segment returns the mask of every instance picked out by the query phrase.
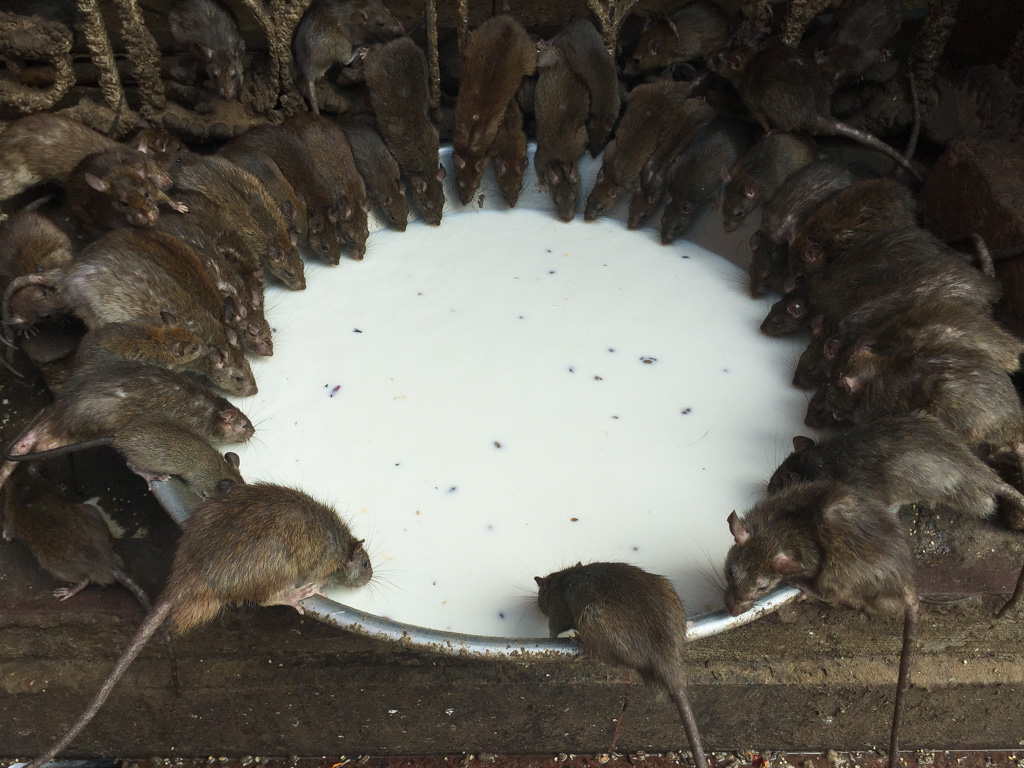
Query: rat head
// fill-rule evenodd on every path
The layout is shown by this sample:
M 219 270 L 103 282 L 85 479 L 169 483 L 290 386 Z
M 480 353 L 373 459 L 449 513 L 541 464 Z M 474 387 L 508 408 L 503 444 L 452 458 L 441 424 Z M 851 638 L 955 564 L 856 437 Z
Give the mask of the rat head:
M 186 365 L 200 358 L 205 353 L 205 345 L 200 337 L 192 331 L 179 323 L 176 315 L 168 311 L 162 311 L 160 315 L 164 325 L 153 328 L 153 336 L 159 347 L 166 351 L 166 357 L 172 367 L 178 367 Z
M 113 227 L 125 226 L 146 227 L 152 226 L 159 218 L 158 197 L 159 190 L 148 178 L 148 173 L 145 168 L 137 169 L 127 166 L 120 166 L 110 173 L 102 176 L 86 172 L 84 176 L 85 183 L 103 200 L 103 205 L 108 213 L 106 222 Z
M 485 156 L 471 153 L 468 148 L 457 149 L 452 151 L 452 159 L 459 198 L 463 205 L 468 205 L 479 186 L 485 166 Z
M 191 154 L 187 147 L 178 139 L 162 129 L 152 128 L 144 128 L 136 135 L 134 142 L 138 150 L 147 155 L 166 173 L 182 164 L 184 158 Z M 163 190 L 171 187 L 172 179 L 166 175 L 166 184 L 160 179 L 154 179 Z
M 405 184 L 397 177 L 387 184 L 388 190 L 378 197 L 376 202 L 393 228 L 400 232 L 404 232 L 407 228 L 408 216 L 408 208 Z
M 342 195 L 331 207 L 329 214 L 330 219 L 337 225 L 340 239 L 348 250 L 351 257 L 357 260 L 362 260 L 365 254 L 368 231 L 367 214 L 371 208 L 370 200 L 365 198 L 359 206 L 355 206 L 348 196 Z
M 624 189 L 617 179 L 612 178 L 612 174 L 606 170 L 608 165 L 607 160 L 598 172 L 594 186 L 587 200 L 584 212 L 584 221 L 594 221 L 612 208 L 622 194 Z
M 308 215 L 304 203 L 297 197 L 293 200 L 285 200 L 281 205 L 281 212 L 287 228 L 289 239 L 293 246 L 297 247 L 308 242 Z
M 875 350 L 875 340 L 867 335 L 858 339 L 850 348 L 844 358 L 835 360 L 836 372 L 826 389 L 826 408 L 839 420 L 852 420 L 865 393 L 866 389 L 878 374 L 880 359 Z
M 244 350 L 262 356 L 271 356 L 273 352 L 273 343 L 272 332 L 260 306 L 254 306 L 251 312 L 232 296 L 224 297 L 225 321 L 238 335 L 240 344 Z
M 444 166 L 439 164 L 436 171 L 432 174 L 423 174 L 413 173 L 409 174 L 410 185 L 414 202 L 421 212 L 426 223 L 433 226 L 440 225 L 445 200 L 443 182 L 446 177 L 446 170 Z
M 336 265 L 340 263 L 340 246 L 337 229 L 329 217 L 329 211 L 310 208 L 308 212 L 308 243 L 310 249 L 328 264 Z
M 657 191 L 647 185 L 643 185 L 636 189 L 630 200 L 628 215 L 628 229 L 635 230 L 641 228 L 660 203 L 662 196 L 660 186 Z
M 670 193 L 666 193 L 665 206 L 661 222 L 661 244 L 668 245 L 680 236 L 688 229 L 693 215 L 694 205 L 690 200 L 677 199 Z
M 803 283 L 790 278 L 787 282 L 785 287 L 787 291 L 783 297 L 772 306 L 768 314 L 760 327 L 761 332 L 768 336 L 773 337 L 791 334 L 807 326 L 810 322 L 808 301 L 806 288 Z
M 226 452 L 219 463 L 220 477 L 216 484 L 211 487 L 201 489 L 199 495 L 205 498 L 215 498 L 228 492 L 237 486 L 245 483 L 239 469 L 240 465 L 239 456 L 233 452 Z
M 565 222 L 570 222 L 575 217 L 580 187 L 580 177 L 576 164 L 556 161 L 550 164 L 544 178 L 556 209 L 559 219 Z
M 727 519 L 735 543 L 730 549 L 725 560 L 726 593 L 725 597 L 726 607 L 731 616 L 736 616 L 751 609 L 755 600 L 764 595 L 787 578 L 805 572 L 805 568 L 784 550 L 780 541 L 766 525 L 756 525 L 751 516 L 741 520 L 734 510 Z
M 364 586 L 372 579 L 373 571 L 369 556 L 364 547 L 364 540 L 356 539 L 350 537 L 347 544 L 347 551 L 341 566 L 330 575 L 325 582 L 325 586 L 355 588 Z
M 675 26 L 668 18 L 658 15 L 649 17 L 631 56 L 625 67 L 626 74 L 637 74 L 648 71 L 665 69 L 676 61 L 679 53 L 679 40 Z
M 538 586 L 538 606 L 543 614 L 548 618 L 550 636 L 554 637 L 561 633 L 575 628 L 575 621 L 569 606 L 566 600 L 564 582 L 573 573 L 583 568 L 582 562 L 578 562 L 574 567 L 551 573 L 544 577 L 533 577 Z
M 759 230 L 751 236 L 750 243 L 752 254 L 748 271 L 749 277 L 749 292 L 752 297 L 759 298 L 763 296 L 768 289 L 777 289 L 776 283 L 781 282 L 777 277 L 783 270 L 785 252 L 781 244 L 772 242 L 767 234 Z
M 357 36 L 369 42 L 386 42 L 405 33 L 403 26 L 380 0 L 367 0 L 353 4 L 354 9 L 350 17 L 350 22 L 354 30 L 358 32 Z
M 258 389 L 249 364 L 239 350 L 232 347 L 227 350 L 209 344 L 202 371 L 214 385 L 233 395 L 242 396 L 251 396 L 256 394 Z M 227 339 L 237 341 L 237 334 L 233 329 L 226 328 Z
M 214 430 L 218 437 L 225 442 L 233 443 L 244 442 L 254 435 L 255 429 L 248 417 L 239 410 L 229 405 L 219 409 L 215 414 L 215 426 Z
M 723 225 L 726 232 L 731 232 L 736 230 L 751 211 L 759 204 L 761 196 L 760 186 L 750 177 L 743 173 L 734 173 L 729 177 L 722 176 L 726 183 L 724 191 L 722 208 L 723 214 Z
M 769 493 L 776 493 L 782 489 L 797 482 L 815 480 L 821 473 L 823 461 L 819 452 L 814 450 L 815 446 L 814 440 L 805 436 L 794 436 L 793 441 L 794 451 L 782 463 L 773 474 L 768 484 L 767 489 Z
M 496 182 L 504 200 L 509 207 L 515 207 L 522 187 L 523 178 L 529 162 L 525 155 L 519 158 L 511 157 L 494 157 L 492 163 Z
M 828 387 L 824 386 L 813 395 L 808 403 L 804 421 L 805 425 L 814 429 L 825 429 L 843 426 L 841 422 L 834 417 L 827 407 L 826 398 Z
M 245 50 L 244 41 L 239 37 L 220 50 L 215 50 L 205 46 L 197 46 L 194 52 L 197 58 L 204 66 L 208 79 L 222 99 L 229 101 L 236 99 L 241 91 L 243 80 L 243 58 Z

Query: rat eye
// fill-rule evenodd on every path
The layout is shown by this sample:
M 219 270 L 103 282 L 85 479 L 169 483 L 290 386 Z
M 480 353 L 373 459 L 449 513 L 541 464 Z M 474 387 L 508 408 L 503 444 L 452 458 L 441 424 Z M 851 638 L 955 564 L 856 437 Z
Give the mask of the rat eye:
M 144 194 L 144 198 L 147 200 L 151 199 L 150 198 L 150 192 L 148 191 L 147 190 Z
M 127 201 L 123 200 L 117 200 L 118 204 L 122 207 L 125 208 L 129 207 L 129 205 Z
M 320 246 L 320 248 L 321 252 L 326 253 L 330 250 L 327 244 L 323 243 Z
M 798 300 L 790 302 L 787 306 L 787 312 L 793 317 L 798 319 L 803 317 L 806 312 L 805 308 L 802 302 Z

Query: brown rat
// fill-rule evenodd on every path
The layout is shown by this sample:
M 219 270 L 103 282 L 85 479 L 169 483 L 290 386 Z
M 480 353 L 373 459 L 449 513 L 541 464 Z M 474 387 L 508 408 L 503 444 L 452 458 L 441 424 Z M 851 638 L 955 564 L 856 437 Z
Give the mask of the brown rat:
M 552 44 L 560 49 L 566 63 L 576 76 L 585 83 L 589 96 L 589 113 L 586 122 L 589 149 L 592 156 L 597 157 L 605 146 L 613 128 L 618 120 L 621 107 L 618 77 L 615 60 L 605 47 L 603 38 L 595 26 L 588 19 L 576 16 L 551 40 Z
M 922 180 L 908 160 L 896 150 L 870 134 L 831 117 L 829 100 L 832 88 L 821 69 L 814 60 L 784 45 L 775 44 L 749 55 L 731 54 L 715 58 L 713 65 L 717 72 L 731 80 L 753 116 L 766 130 L 801 131 L 816 135 L 844 136 L 886 154 L 906 169 L 917 181 Z
M 539 182 L 546 187 L 551 195 L 558 217 L 566 223 L 575 217 L 580 187 L 578 163 L 586 148 L 587 134 L 585 125 L 590 109 L 590 99 L 585 81 L 574 74 L 559 46 L 549 45 L 543 47 L 538 56 L 538 78 L 534 96 L 537 147 L 534 159 L 534 165 Z
M 713 0 L 689 0 L 669 16 L 654 15 L 648 18 L 625 69 L 627 75 L 656 70 L 662 70 L 675 65 L 703 58 L 712 52 L 723 48 L 727 43 L 731 34 L 731 19 Z
M 661 222 L 661 242 L 667 245 L 676 239 L 688 228 L 696 207 L 703 202 L 716 198 L 722 185 L 722 174 L 732 168 L 754 143 L 758 132 L 755 127 L 743 122 L 720 117 L 714 119 L 700 129 L 689 144 L 675 159 L 666 174 L 666 203 Z
M 368 198 L 376 204 L 392 227 L 401 232 L 406 231 L 408 219 L 408 205 L 399 165 L 370 120 L 349 117 L 338 122 L 348 139 L 358 172 L 364 181 Z
M 10 282 L 23 275 L 46 271 L 63 266 L 72 261 L 72 249 L 69 237 L 48 219 L 35 211 L 23 209 L 0 221 L 0 288 L 6 289 Z M 32 305 L 37 303 L 46 304 L 47 298 L 41 295 L 42 288 L 29 288 L 22 299 Z M 18 314 L 18 308 L 13 308 L 14 313 Z
M 751 239 L 752 257 L 748 270 L 750 278 L 749 287 L 752 296 L 760 298 L 768 287 L 779 293 L 788 270 L 785 244 L 792 240 L 798 230 L 820 205 L 854 182 L 855 177 L 851 171 L 829 160 L 821 160 L 804 167 L 783 183 L 773 198 L 762 210 L 760 236 Z
M 295 30 L 293 45 L 301 89 L 309 101 L 311 110 L 319 115 L 319 106 L 315 84 L 333 64 L 351 65 L 361 54 L 363 45 L 375 42 L 384 42 L 404 34 L 402 26 L 380 0 L 315 0 L 307 9 Z
M 818 58 L 826 77 L 834 84 L 855 80 L 871 67 L 890 58 L 885 46 L 899 31 L 902 21 L 902 11 L 895 0 L 850 0 L 841 5 L 836 17 L 834 30 L 830 36 L 826 49 Z
M 367 214 L 371 206 L 363 179 L 358 170 L 345 132 L 333 121 L 325 117 L 308 113 L 300 113 L 286 120 L 282 127 L 296 135 L 306 151 L 314 161 L 314 167 L 323 185 L 331 190 L 331 212 L 338 225 L 340 235 L 353 259 L 361 260 L 365 254 L 368 231 Z
M 38 465 L 30 465 L 15 473 L 6 485 L 4 511 L 3 538 L 7 540 L 17 539 L 27 547 L 45 571 L 59 580 L 73 583 L 73 587 L 54 590 L 54 597 L 66 601 L 91 584 L 107 586 L 116 581 L 133 594 L 147 614 L 153 608 L 145 592 L 124 569 L 124 563 L 114 550 L 110 530 L 97 509 L 88 504 L 71 502 L 56 486 L 43 477 Z M 170 635 L 164 630 L 161 635 L 169 656 L 174 688 L 179 689 L 176 659 Z
M 627 107 L 614 138 L 604 151 L 602 165 L 597 175 L 595 184 L 588 197 L 584 213 L 585 221 L 593 221 L 611 209 L 624 191 L 632 188 L 645 164 L 657 148 L 670 135 L 674 135 L 680 122 L 698 116 L 703 120 L 705 107 L 688 98 L 692 89 L 690 84 L 660 81 L 655 83 L 639 85 L 629 93 Z
M 686 620 L 683 605 L 668 579 L 625 563 L 598 562 L 582 564 L 535 579 L 538 586 L 538 605 L 548 620 L 551 637 L 574 628 L 580 643 L 588 654 L 606 664 L 634 669 L 646 679 L 664 686 L 678 709 L 697 768 L 707 768 L 708 764 L 687 693 L 683 660 L 686 631 Z
M 522 188 L 523 177 L 529 165 L 527 150 L 527 139 L 523 129 L 523 115 L 515 99 L 508 103 L 492 144 L 487 152 L 492 161 L 495 180 L 503 199 L 510 208 L 515 207 Z
M 534 73 L 537 59 L 536 47 L 520 23 L 509 15 L 500 15 L 488 19 L 469 35 L 462 51 L 459 68 L 459 89 L 455 110 L 455 126 L 452 157 L 460 200 L 464 205 L 468 204 L 479 185 L 487 155 L 493 143 L 509 104 L 515 95 L 523 77 Z
M 273 159 L 261 153 L 253 151 L 236 142 L 230 142 L 219 150 L 219 154 L 255 176 L 261 181 L 267 191 L 277 203 L 286 222 L 291 238 L 296 245 L 307 244 L 309 224 L 306 205 Z
M 168 12 L 167 16 L 171 35 L 175 42 L 203 66 L 212 89 L 224 100 L 235 100 L 241 91 L 244 73 L 243 60 L 245 45 L 236 20 L 229 10 L 214 0 L 179 0 Z
M 866 179 L 853 182 L 824 201 L 791 236 L 788 257 L 789 274 L 794 276 L 821 268 L 873 232 L 900 229 L 916 225 L 916 203 L 913 195 L 906 186 L 892 179 Z
M 428 116 L 429 103 L 427 62 L 423 51 L 408 38 L 402 37 L 371 49 L 365 57 L 364 73 L 378 128 L 388 148 L 397 161 L 402 172 L 409 180 L 413 199 L 427 223 L 435 226 L 440 223 L 444 204 L 444 193 L 442 183 L 446 176 L 445 168 L 439 162 L 439 141 L 437 129 Z
M 86 711 L 53 747 L 30 764 L 31 768 L 39 768 L 67 746 L 94 716 L 154 631 L 168 621 L 171 632 L 181 634 L 214 618 L 225 606 L 251 602 L 263 605 L 288 605 L 303 613 L 300 601 L 319 593 L 324 585 L 356 588 L 364 585 L 372 579 L 372 568 L 365 550 L 334 510 L 295 489 L 261 483 L 237 486 L 218 499 L 206 501 L 194 510 L 178 544 L 167 586 Z
M 726 182 L 722 208 L 724 231 L 733 232 L 755 207 L 768 204 L 786 181 L 800 170 L 817 160 L 818 154 L 815 142 L 811 138 L 788 132 L 774 131 L 764 135 L 742 158 L 737 164 L 722 175 Z
M 905 620 L 890 745 L 890 761 L 898 764 L 898 738 L 904 697 L 909 684 L 919 605 L 914 579 L 913 553 L 906 532 L 885 502 L 842 483 L 819 481 L 794 484 L 758 503 L 740 519 L 735 511 L 728 517 L 734 543 L 725 560 L 726 604 L 730 614 L 737 615 L 750 609 L 755 598 L 783 581 L 826 602 L 889 615 L 902 613 Z
M 206 345 L 197 335 L 180 325 L 172 312 L 161 313 L 164 324 L 160 326 L 129 322 L 107 323 L 87 332 L 80 342 L 75 354 L 75 366 L 91 365 L 110 360 L 133 360 L 162 366 L 171 370 L 180 369 L 206 353 Z

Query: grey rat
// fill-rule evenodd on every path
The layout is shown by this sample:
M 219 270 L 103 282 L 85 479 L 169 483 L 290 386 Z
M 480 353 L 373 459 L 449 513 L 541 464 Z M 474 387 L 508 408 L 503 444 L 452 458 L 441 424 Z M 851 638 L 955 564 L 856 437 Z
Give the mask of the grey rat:
M 801 436 L 793 438 L 794 450 L 774 472 L 768 484 L 768 493 L 775 493 L 795 483 L 822 480 L 870 490 L 871 495 L 890 505 L 918 503 L 928 506 L 942 505 L 979 518 L 991 517 L 999 501 L 1008 506 L 1002 510 L 1002 517 L 1012 529 L 1024 527 L 1024 496 L 1006 483 L 938 419 L 922 412 L 903 416 L 887 417 L 845 429 L 820 442 Z
M 286 120 L 283 127 L 297 136 L 306 151 L 314 161 L 314 168 L 324 186 L 331 190 L 331 217 L 336 220 L 340 235 L 353 259 L 361 260 L 365 254 L 368 231 L 367 214 L 371 206 L 363 179 L 359 173 L 345 132 L 329 118 L 309 113 L 300 113 Z
M 775 44 L 751 54 L 733 53 L 714 58 L 713 67 L 717 72 L 731 80 L 753 116 L 766 130 L 801 131 L 816 135 L 843 136 L 885 153 L 920 181 L 920 176 L 907 159 L 895 149 L 866 132 L 852 127 L 831 116 L 829 103 L 832 87 L 814 60 L 784 45 Z
M 371 122 L 361 118 L 346 118 L 338 122 L 348 139 L 357 168 L 364 181 L 368 198 L 374 202 L 394 229 L 402 232 L 406 231 L 408 219 L 408 205 L 398 163 Z
M 534 97 L 537 146 L 533 164 L 540 183 L 547 188 L 555 205 L 556 213 L 561 220 L 567 222 L 575 217 L 580 187 L 578 163 L 586 148 L 587 134 L 585 124 L 591 106 L 586 83 L 574 73 L 560 47 L 549 45 L 543 47 L 538 56 L 538 77 Z
M 535 579 L 538 586 L 538 605 L 547 618 L 551 637 L 575 628 L 579 642 L 587 653 L 603 663 L 634 669 L 646 679 L 664 686 L 678 709 L 697 768 L 707 768 L 708 764 L 687 692 L 683 659 L 686 631 L 686 618 L 682 603 L 667 579 L 626 563 L 599 562 L 582 564 Z
M 625 68 L 627 75 L 656 70 L 662 70 L 675 65 L 703 58 L 712 52 L 723 48 L 728 42 L 732 29 L 731 19 L 719 5 L 711 0 L 689 0 L 668 16 L 655 15 L 648 18 Z
M 335 511 L 298 490 L 263 483 L 238 486 L 219 498 L 202 503 L 194 511 L 179 540 L 167 586 L 87 709 L 63 736 L 45 754 L 30 763 L 29 768 L 39 768 L 66 747 L 90 721 L 153 633 L 167 621 L 172 634 L 182 634 L 214 618 L 225 606 L 251 602 L 263 605 L 288 605 L 303 613 L 300 601 L 319 593 L 323 586 L 361 587 L 372 579 L 372 567 L 361 541 L 356 539 Z
M 818 481 L 794 484 L 758 503 L 741 518 L 733 511 L 727 520 L 735 541 L 725 560 L 726 604 L 730 614 L 737 615 L 749 609 L 756 597 L 784 582 L 826 602 L 889 615 L 904 614 L 903 638 L 890 740 L 890 762 L 895 766 L 899 760 L 899 733 L 904 699 L 909 684 L 919 605 L 914 579 L 913 553 L 906 531 L 885 502 L 838 482 Z
M 781 131 L 773 131 L 764 135 L 741 159 L 735 166 L 724 170 L 723 178 L 726 182 L 722 204 L 723 224 L 727 232 L 733 232 L 755 207 L 768 204 L 786 181 L 800 170 L 818 159 L 817 147 L 813 139 L 793 133 Z
M 440 224 L 444 203 L 444 193 L 442 183 L 446 176 L 445 167 L 439 163 L 439 143 L 438 132 L 428 115 L 429 102 L 427 61 L 423 51 L 411 40 L 403 37 L 373 48 L 367 53 L 364 63 L 364 73 L 378 128 L 388 148 L 397 161 L 402 172 L 409 180 L 413 199 L 427 224 L 436 225 Z
M 589 96 L 589 114 L 586 119 L 587 143 L 592 156 L 597 157 L 605 146 L 613 128 L 618 120 L 621 107 L 620 91 L 615 60 L 605 47 L 603 38 L 595 26 L 586 18 L 575 16 L 568 23 L 550 42 L 560 50 L 566 63 L 572 71 L 586 86 Z
M 666 245 L 672 242 L 688 228 L 697 205 L 717 197 L 722 184 L 722 173 L 735 165 L 754 143 L 758 130 L 747 123 L 717 116 L 700 129 L 689 144 L 675 159 L 667 171 L 665 205 L 661 223 L 661 242 Z
M 404 34 L 402 26 L 380 0 L 315 0 L 306 10 L 295 31 L 293 46 L 301 88 L 315 114 L 320 114 L 315 82 L 336 62 L 348 67 L 364 52 L 363 46 L 369 43 L 386 41 Z
M 836 193 L 821 203 L 791 237 L 788 258 L 789 274 L 795 275 L 819 269 L 873 232 L 900 229 L 917 225 L 916 202 L 910 190 L 904 185 L 892 179 L 866 179 L 856 181 Z
M 54 590 L 53 595 L 61 601 L 71 598 L 90 584 L 106 586 L 116 582 L 133 594 L 147 614 L 153 608 L 145 591 L 125 572 L 123 560 L 114 550 L 110 530 L 97 509 L 89 504 L 72 502 L 42 475 L 38 465 L 30 465 L 15 473 L 6 484 L 3 527 L 3 539 L 19 540 L 30 550 L 42 569 L 59 580 L 72 583 L 73 587 Z M 180 690 L 173 642 L 165 629 L 160 633 L 169 657 L 174 688 Z
M 752 257 L 748 269 L 750 279 L 749 289 L 752 296 L 760 298 L 768 288 L 779 292 L 787 274 L 786 246 L 806 220 L 824 202 L 853 183 L 856 178 L 851 171 L 829 160 L 820 160 L 804 167 L 784 182 L 770 202 L 763 207 L 759 237 L 751 239 Z
M 461 55 L 459 69 L 459 89 L 456 104 L 452 159 L 459 196 L 462 204 L 468 204 L 479 185 L 485 160 L 503 119 L 508 105 L 515 95 L 524 76 L 532 75 L 536 67 L 537 54 L 535 45 L 518 21 L 507 15 L 499 15 L 485 21 L 467 37 Z
M 167 17 L 172 38 L 204 67 L 209 80 L 220 97 L 229 101 L 237 98 L 241 91 L 244 73 L 243 60 L 245 45 L 236 20 L 229 10 L 214 0 L 179 0 L 168 12 Z

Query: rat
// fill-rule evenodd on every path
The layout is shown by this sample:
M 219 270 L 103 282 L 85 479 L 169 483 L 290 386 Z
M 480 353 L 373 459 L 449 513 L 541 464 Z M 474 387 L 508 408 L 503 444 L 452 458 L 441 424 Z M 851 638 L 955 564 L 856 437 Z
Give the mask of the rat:
M 507 108 L 519 88 L 522 78 L 535 73 L 537 53 L 534 43 L 518 21 L 506 14 L 489 18 L 469 35 L 462 50 L 459 67 L 459 89 L 456 101 L 452 159 L 460 200 L 464 205 L 468 204 L 479 186 L 485 160 L 501 124 Z
M 546 44 L 540 50 L 537 63 L 538 77 L 534 97 L 537 145 L 534 164 L 539 182 L 548 189 L 554 203 L 557 215 L 562 221 L 569 222 L 575 217 L 580 187 L 578 164 L 586 149 L 587 139 L 586 122 L 590 113 L 590 99 L 586 83 L 574 73 L 560 47 Z
M 371 207 L 363 179 L 358 170 L 345 132 L 333 121 L 328 118 L 308 113 L 300 113 L 285 121 L 283 127 L 295 135 L 311 158 L 324 186 L 332 190 L 331 201 L 332 218 L 336 219 L 341 237 L 345 243 L 352 258 L 362 260 L 365 254 L 368 231 L 367 214 Z
M 913 649 L 917 630 L 919 602 L 914 581 L 913 552 L 906 532 L 887 504 L 870 494 L 834 481 L 797 482 L 758 503 L 741 518 L 733 511 L 727 520 L 735 541 L 725 559 L 726 605 L 730 614 L 736 616 L 751 608 L 755 599 L 783 581 L 828 603 L 889 615 L 902 613 L 904 618 L 903 639 L 890 739 L 890 762 L 895 766 L 899 760 L 898 738 L 904 699 L 909 685 Z
M 834 85 L 854 81 L 873 66 L 889 59 L 890 55 L 885 46 L 899 31 L 902 21 L 902 11 L 895 0 L 849 0 L 841 5 L 836 17 L 834 30 L 830 36 L 825 51 L 816 56 L 826 78 Z
M 214 0 L 180 0 L 166 13 L 171 35 L 175 42 L 204 67 L 208 80 L 220 97 L 228 102 L 236 99 L 242 88 L 244 72 L 243 58 L 245 51 L 245 45 L 236 20 L 229 10 Z
M 676 133 L 682 121 L 699 124 L 706 121 L 707 107 L 695 99 L 688 99 L 693 87 L 691 83 L 660 81 L 655 83 L 638 85 L 629 94 L 625 113 L 617 129 L 615 137 L 605 149 L 602 164 L 586 204 L 584 215 L 585 221 L 593 221 L 610 209 L 628 187 L 632 189 L 645 164 L 663 141 Z
M 414 202 L 428 225 L 440 225 L 444 203 L 443 183 L 447 171 L 439 162 L 439 139 L 437 129 L 429 118 L 428 71 L 426 57 L 421 49 L 408 38 L 402 37 L 371 49 L 367 54 L 364 63 L 364 73 L 378 129 L 404 175 L 409 181 Z
M 503 198 L 510 208 L 515 207 L 522 187 L 523 178 L 529 163 L 527 152 L 527 139 L 523 129 L 523 115 L 515 99 L 511 99 L 507 105 L 494 139 L 488 151 L 488 155 L 491 159 L 496 183 Z
M 813 213 L 826 201 L 853 183 L 856 178 L 852 172 L 830 160 L 820 160 L 804 167 L 784 182 L 771 200 L 763 207 L 759 235 L 751 240 L 752 256 L 748 270 L 750 278 L 749 289 L 752 296 L 758 299 L 769 288 L 780 293 L 787 271 L 787 254 L 785 246 Z
M 753 116 L 766 130 L 800 131 L 815 135 L 842 136 L 884 153 L 905 168 L 918 182 L 923 180 L 906 158 L 892 147 L 866 132 L 855 128 L 832 117 L 829 104 L 832 88 L 821 68 L 814 60 L 787 46 L 775 44 L 748 55 L 731 53 L 708 60 L 717 73 L 731 80 Z
M 669 16 L 661 15 L 652 15 L 648 17 L 630 58 L 625 67 L 626 74 L 637 74 L 650 71 L 666 69 L 675 65 L 703 58 L 709 54 L 726 46 L 732 31 L 731 19 L 720 6 L 711 0 L 689 0 Z
M 717 116 L 701 128 L 690 143 L 675 159 L 666 174 L 665 206 L 661 223 L 661 242 L 666 245 L 671 243 L 688 228 L 697 205 L 717 197 L 722 184 L 722 174 L 732 168 L 753 145 L 757 135 L 757 128 L 747 123 Z
M 69 173 L 64 182 L 70 211 L 83 233 L 91 237 L 103 231 L 124 226 L 151 227 L 160 216 L 159 204 L 164 204 L 179 213 L 187 213 L 188 205 L 171 199 L 149 174 L 151 164 L 144 162 L 132 163 L 132 155 L 144 161 L 146 156 L 124 147 L 88 155 Z
M 287 179 L 274 159 L 261 153 L 253 151 L 236 142 L 230 142 L 219 149 L 219 154 L 258 178 L 279 207 L 287 225 L 290 238 L 295 245 L 307 244 L 309 225 L 306 204 Z
M 3 539 L 19 540 L 29 549 L 43 570 L 61 581 L 71 582 L 73 587 L 54 589 L 53 596 L 62 601 L 68 600 L 91 584 L 106 586 L 116 582 L 132 593 L 148 614 L 153 608 L 146 593 L 125 570 L 123 560 L 114 550 L 110 530 L 97 509 L 89 504 L 72 502 L 52 483 L 43 476 L 37 463 L 17 471 L 6 485 L 3 526 Z M 176 692 L 180 689 L 173 645 L 170 635 L 165 629 L 160 635 L 169 656 L 173 684 Z
M 821 268 L 868 235 L 874 232 L 912 227 L 917 223 L 915 198 L 906 186 L 891 178 L 858 180 L 825 200 L 790 238 L 788 256 L 789 273 L 794 276 Z
M 257 256 L 266 269 L 291 290 L 304 290 L 306 286 L 303 263 L 280 207 L 257 177 L 223 157 L 194 155 L 185 159 L 174 171 L 175 184 L 180 189 L 197 193 L 207 200 L 209 204 L 220 208 L 223 218 L 229 221 L 248 244 L 251 252 Z
M 172 634 L 181 634 L 214 619 L 224 607 L 249 602 L 265 605 L 286 605 L 303 614 L 300 601 L 319 593 L 324 586 L 358 588 L 370 582 L 373 570 L 365 548 L 333 509 L 296 489 L 262 483 L 237 486 L 221 497 L 203 502 L 194 511 L 179 540 L 166 588 L 84 713 L 46 754 L 31 762 L 29 768 L 39 768 L 66 747 L 93 718 L 125 671 L 152 635 L 166 621 Z
M 589 94 L 589 112 L 586 120 L 587 142 L 591 156 L 596 158 L 604 148 L 619 117 L 621 101 L 617 70 L 614 58 L 605 47 L 603 38 L 593 23 L 584 17 L 574 16 L 568 23 L 550 42 L 560 50 L 566 64 L 585 85 Z
M 364 45 L 376 42 L 384 42 L 405 34 L 402 26 L 380 0 L 315 0 L 305 12 L 295 31 L 293 45 L 300 84 L 313 112 L 319 115 L 319 106 L 315 84 L 336 62 L 348 67 L 365 53 Z
M 969 449 L 936 418 L 921 412 L 904 416 L 886 417 L 841 431 L 819 443 L 805 436 L 793 437 L 794 450 L 773 474 L 768 484 L 768 493 L 775 493 L 795 483 L 822 480 L 869 489 L 871 494 L 890 506 L 918 503 L 930 506 L 941 504 L 978 518 L 990 518 L 998 502 L 1006 503 L 1001 515 L 1012 529 L 1024 528 L 1024 496 L 1001 479 L 998 474 Z
M 82 338 L 75 353 L 74 364 L 80 366 L 94 365 L 109 360 L 130 360 L 158 365 L 171 370 L 179 370 L 206 353 L 206 345 L 196 334 L 179 324 L 173 313 L 165 311 L 160 314 L 164 325 L 157 326 L 134 322 L 117 322 L 104 324 L 87 332 Z
M 357 169 L 365 184 L 367 195 L 383 213 L 386 220 L 398 231 L 403 232 L 407 229 L 408 209 L 405 186 L 401 179 L 401 173 L 398 163 L 371 122 L 361 118 L 345 118 L 338 122 L 348 139 Z
M 64 266 L 72 260 L 72 247 L 69 237 L 47 218 L 33 210 L 21 209 L 0 222 L 0 288 L 4 289 L 15 279 L 23 275 L 46 271 Z M 23 292 L 23 305 L 12 307 L 12 312 L 17 316 L 27 308 L 44 307 L 51 302 L 42 288 L 32 287 Z
M 763 135 L 732 169 L 723 169 L 723 179 L 726 183 L 722 203 L 723 223 L 726 232 L 733 232 L 755 207 L 768 204 L 786 181 L 800 170 L 818 159 L 816 143 L 808 137 L 785 131 L 774 131 Z
M 689 742 L 696 767 L 707 768 L 708 764 L 687 692 L 683 658 L 686 633 L 686 620 L 683 605 L 668 579 L 648 572 L 630 564 L 615 562 L 598 562 L 585 565 L 581 564 L 534 579 L 538 585 L 538 605 L 548 620 L 551 637 L 574 628 L 580 643 L 589 655 L 606 664 L 634 669 L 646 680 L 664 685 L 677 708 Z

